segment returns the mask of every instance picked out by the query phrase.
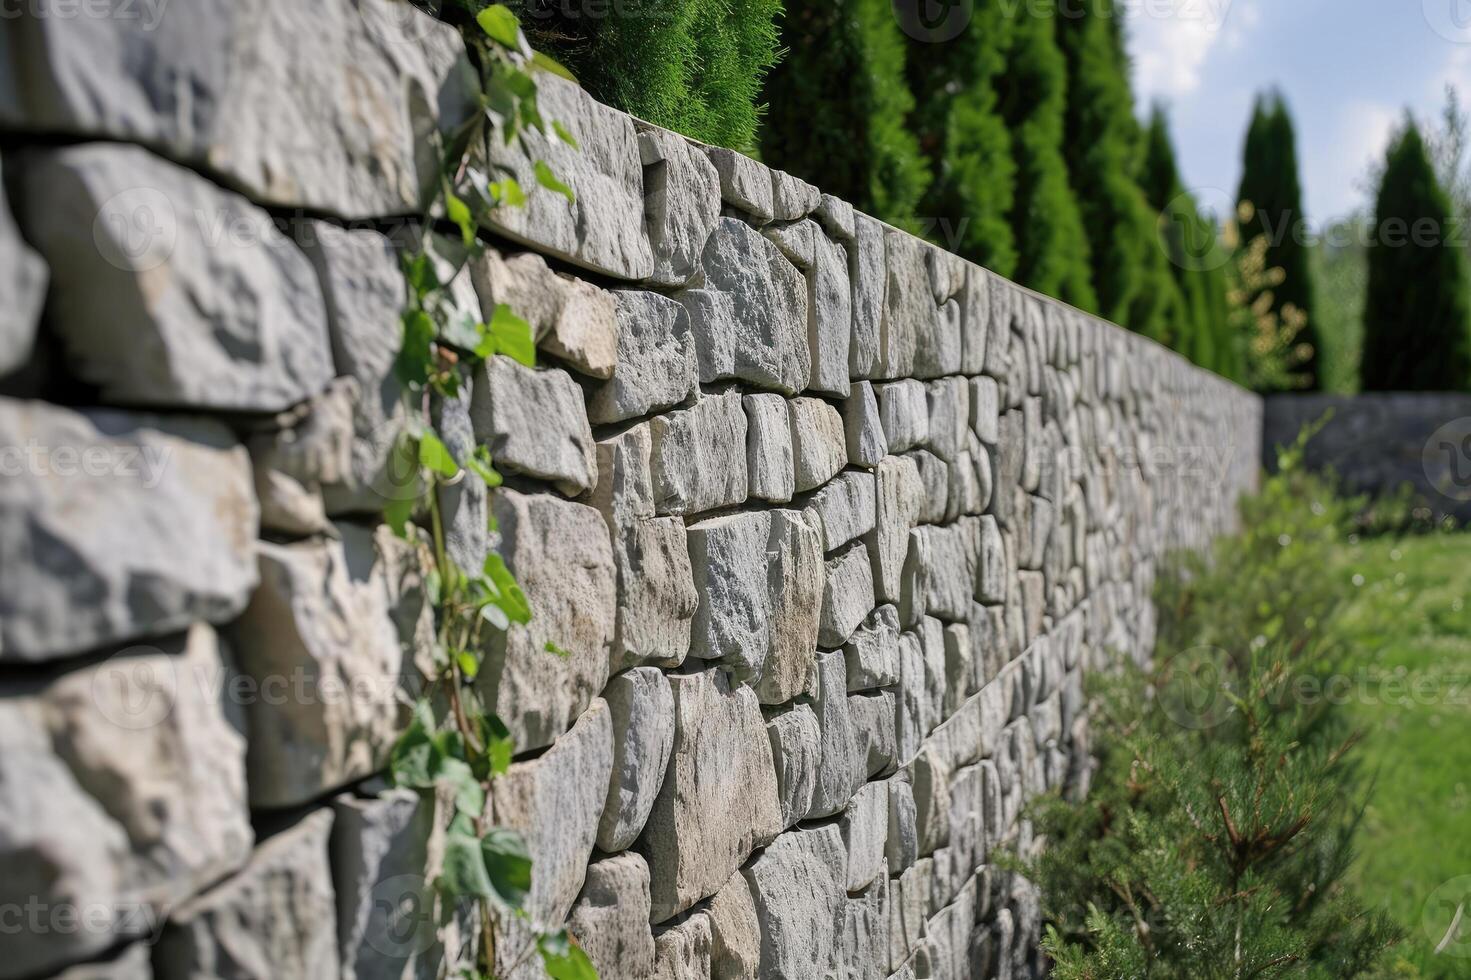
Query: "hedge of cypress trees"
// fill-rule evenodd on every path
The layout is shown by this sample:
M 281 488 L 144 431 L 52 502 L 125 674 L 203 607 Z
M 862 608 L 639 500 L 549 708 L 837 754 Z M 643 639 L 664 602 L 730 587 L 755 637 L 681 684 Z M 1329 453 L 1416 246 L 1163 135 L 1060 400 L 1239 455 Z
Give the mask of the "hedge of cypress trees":
M 1298 343 L 1308 345 L 1311 352 L 1296 370 L 1307 388 L 1317 388 L 1318 337 L 1313 317 L 1314 293 L 1309 250 L 1301 230 L 1305 221 L 1293 123 L 1285 103 L 1278 93 L 1257 99 L 1245 146 L 1243 173 L 1237 202 L 1250 202 L 1254 211 L 1252 219 L 1241 226 L 1241 241 L 1246 244 L 1259 235 L 1268 236 L 1267 264 L 1283 270 L 1285 280 L 1274 291 L 1274 310 L 1278 312 L 1290 304 L 1305 315 L 1307 321 L 1297 336 Z
M 1022 6 L 1014 22 L 1007 66 L 997 83 L 1003 117 L 1011 133 L 1016 169 L 1016 190 L 1011 215 L 1011 230 L 1017 243 L 1018 259 L 1015 278 L 1023 284 L 1094 313 L 1099 307 L 1092 284 L 1089 245 L 1062 151 L 1067 103 L 1067 73 L 1065 60 L 1056 42 L 1055 17 Z
M 1369 275 L 1361 376 L 1363 390 L 1471 390 L 1471 295 L 1463 250 L 1453 232 L 1451 201 L 1438 182 L 1421 136 L 1414 124 L 1409 123 L 1390 149 L 1376 204 L 1377 239 L 1369 252 Z
M 915 104 L 904 77 L 905 53 L 903 39 L 887 0 L 812 0 L 789 8 L 782 23 L 780 41 L 787 54 L 768 76 L 764 95 L 771 107 L 762 130 L 761 150 L 764 161 L 810 181 L 875 216 L 899 225 L 911 226 L 930 179 L 915 135 L 905 124 Z

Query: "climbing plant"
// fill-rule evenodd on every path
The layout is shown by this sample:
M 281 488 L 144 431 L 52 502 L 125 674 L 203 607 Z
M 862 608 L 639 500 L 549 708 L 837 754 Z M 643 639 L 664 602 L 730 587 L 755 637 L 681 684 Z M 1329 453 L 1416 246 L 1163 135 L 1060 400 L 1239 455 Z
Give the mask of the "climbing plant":
M 419 247 L 404 257 L 408 302 L 402 317 L 403 340 L 396 367 L 411 420 L 395 449 L 398 473 L 410 475 L 410 489 L 389 504 L 384 517 L 397 533 L 420 549 L 434 622 L 431 675 L 391 756 L 390 771 L 395 784 L 453 801 L 440 872 L 433 885 L 448 906 L 472 906 L 479 939 L 474 967 L 462 969 L 459 977 L 482 980 L 494 977 L 497 960 L 514 970 L 537 956 L 553 980 L 597 980 L 591 962 L 565 931 L 545 932 L 526 924 L 530 939 L 519 950 L 497 950 L 509 920 L 523 919 L 534 870 L 526 842 L 516 830 L 494 825 L 485 812 L 489 785 L 509 768 L 516 747 L 504 722 L 483 704 L 473 684 L 481 668 L 484 634 L 529 622 L 533 609 L 500 555 L 492 551 L 478 570 L 458 567 L 446 547 L 444 492 L 464 479 L 481 480 L 491 490 L 502 483 L 486 446 L 457 458 L 433 425 L 435 403 L 460 395 L 481 363 L 498 354 L 534 367 L 536 342 L 529 324 L 504 304 L 497 305 L 486 322 L 464 314 L 451 299 L 448 286 L 463 265 L 484 251 L 478 237 L 478 217 L 491 208 L 521 206 L 527 196 L 509 167 L 491 175 L 491 140 L 516 141 L 528 128 L 576 147 L 576 140 L 560 123 L 543 119 L 537 105 L 537 78 L 541 72 L 567 73 L 558 63 L 529 48 L 514 13 L 499 3 L 480 10 L 463 32 L 481 76 L 481 111 L 443 141 L 438 193 L 421 223 Z M 446 276 L 431 246 L 436 215 L 457 226 L 465 252 Z M 545 161 L 535 160 L 531 169 L 543 191 L 574 197 Z M 566 655 L 549 642 L 548 655 Z

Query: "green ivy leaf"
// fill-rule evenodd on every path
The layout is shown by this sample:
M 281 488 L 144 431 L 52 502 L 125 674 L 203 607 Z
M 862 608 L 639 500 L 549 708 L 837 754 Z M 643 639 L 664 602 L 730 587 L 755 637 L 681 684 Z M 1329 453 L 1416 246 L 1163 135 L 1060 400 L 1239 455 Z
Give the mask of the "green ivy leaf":
M 545 161 L 539 159 L 534 162 L 534 169 L 537 181 L 540 185 L 548 190 L 561 194 L 570 202 L 575 202 L 574 194 L 570 188 L 557 179 L 550 167 Z
M 480 668 L 480 660 L 472 651 L 460 650 L 455 652 L 455 658 L 460 670 L 468 680 L 473 680 L 477 675 Z
M 450 191 L 445 191 L 446 210 L 448 218 L 459 227 L 466 248 L 473 247 L 476 241 L 476 224 L 470 209 L 466 203 Z
M 491 199 L 495 204 L 513 207 L 525 206 L 526 198 L 522 189 L 514 177 L 507 176 L 503 180 L 490 182 L 487 186 L 487 190 Z
M 481 444 L 465 462 L 465 467 L 480 477 L 488 487 L 493 489 L 502 485 L 504 479 L 493 466 L 489 449 Z
M 506 828 L 497 827 L 490 830 L 480 841 L 483 865 L 487 873 L 493 894 L 492 899 L 508 910 L 521 909 L 531 886 L 532 862 L 525 841 L 519 833 Z
M 390 773 L 396 785 L 411 788 L 432 788 L 438 752 L 433 739 L 435 724 L 430 706 L 427 701 L 421 700 L 414 705 L 410 724 L 393 748 L 390 757 Z
M 553 120 L 552 124 L 554 132 L 562 141 L 576 149 L 581 149 L 577 140 L 566 128 L 560 121 Z
M 503 4 L 494 4 L 487 7 L 476 16 L 477 23 L 491 39 L 497 43 L 514 50 L 519 47 L 519 23 L 514 13 Z
M 403 262 L 405 275 L 408 285 L 416 297 L 421 300 L 441 287 L 433 262 L 425 252 L 419 252 L 404 258 Z
M 451 479 L 459 473 L 459 468 L 448 448 L 433 432 L 425 430 L 419 437 L 419 459 L 421 464 L 433 472 L 447 479 Z
M 490 899 L 496 899 L 485 864 L 479 841 L 472 834 L 459 831 L 446 833 L 440 880 L 441 888 L 452 897 L 476 897 Z
M 485 559 L 483 572 L 493 588 L 492 601 L 504 611 L 511 621 L 524 624 L 530 621 L 532 611 L 529 602 L 499 554 L 492 552 Z
M 541 133 L 545 133 L 545 122 L 540 114 L 537 100 L 534 94 L 523 97 L 519 107 L 520 116 L 523 124 L 532 128 Z
M 557 60 L 541 51 L 533 51 L 531 61 L 533 65 L 574 83 L 578 81 L 574 74 Z
M 485 790 L 467 762 L 457 758 L 446 758 L 441 761 L 437 775 L 437 781 L 446 785 L 454 791 L 455 806 L 458 811 L 474 818 L 482 814 L 485 807 Z
M 527 367 L 534 367 L 536 359 L 535 340 L 529 323 L 515 314 L 506 304 L 497 304 L 493 312 L 491 320 L 488 326 L 498 352 L 506 354 Z
M 538 938 L 538 950 L 548 977 L 552 980 L 598 980 L 597 972 L 583 950 L 571 943 L 566 930 Z
M 421 386 L 427 383 L 433 364 L 433 345 L 437 335 L 437 328 L 431 317 L 422 310 L 410 310 L 403 315 L 403 342 L 396 363 L 396 372 L 403 383 L 412 386 Z
M 563 659 L 571 658 L 570 652 L 550 641 L 547 641 L 544 646 L 545 651 Z
M 409 497 L 405 497 L 389 500 L 384 509 L 384 520 L 396 536 L 407 541 L 411 536 L 412 521 L 417 502 L 415 498 Z
M 514 754 L 514 740 L 508 728 L 497 714 L 480 714 L 477 719 L 482 742 L 485 746 L 484 771 L 479 773 L 482 779 L 488 779 L 505 773 L 508 769 Z

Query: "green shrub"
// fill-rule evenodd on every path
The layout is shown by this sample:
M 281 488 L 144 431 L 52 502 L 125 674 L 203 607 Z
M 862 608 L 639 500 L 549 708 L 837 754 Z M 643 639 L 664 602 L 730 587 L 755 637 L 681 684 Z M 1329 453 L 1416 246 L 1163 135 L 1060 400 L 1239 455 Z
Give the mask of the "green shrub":
M 764 97 L 770 106 L 762 131 L 761 150 L 764 161 L 806 179 L 872 215 L 900 226 L 911 227 L 929 178 L 916 138 L 904 125 L 915 104 L 904 77 L 904 44 L 888 0 L 814 0 L 795 6 L 783 21 L 780 41 L 787 55 L 767 76 Z
M 1361 377 L 1363 390 L 1466 390 L 1471 387 L 1471 304 L 1463 248 L 1455 242 L 1450 200 L 1438 182 L 1417 128 L 1410 123 L 1390 150 L 1376 205 L 1376 225 L 1380 237 L 1369 253 L 1369 274 Z
M 1342 587 L 1328 569 L 1361 501 L 1342 500 L 1329 482 L 1301 470 L 1301 442 L 1284 454 L 1282 471 L 1242 507 L 1244 533 L 1218 542 L 1210 559 L 1190 558 L 1164 576 L 1157 596 L 1161 623 L 1154 668 L 1104 680 L 1092 721 L 1100 764 L 1089 798 L 1076 806 L 1052 799 L 1036 807 L 1037 829 L 1050 846 L 1027 870 L 1041 886 L 1048 927 L 1045 945 L 1063 980 L 1116 978 L 1364 977 L 1385 975 L 1387 952 L 1399 934 L 1382 912 L 1370 911 L 1345 883 L 1363 786 L 1342 710 L 1325 700 L 1296 696 L 1304 680 L 1326 675 L 1337 657 L 1325 626 L 1342 601 Z

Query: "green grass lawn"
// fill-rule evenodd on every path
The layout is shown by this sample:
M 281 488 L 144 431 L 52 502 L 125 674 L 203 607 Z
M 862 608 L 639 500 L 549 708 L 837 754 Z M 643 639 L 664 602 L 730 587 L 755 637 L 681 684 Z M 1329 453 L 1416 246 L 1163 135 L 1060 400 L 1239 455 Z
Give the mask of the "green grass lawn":
M 1362 827 L 1356 875 L 1366 901 L 1383 904 L 1409 933 L 1402 955 L 1430 978 L 1471 978 L 1471 533 L 1363 541 L 1346 548 L 1341 574 L 1353 597 L 1340 622 L 1352 652 L 1344 674 L 1353 681 L 1348 710 L 1365 737 L 1360 757 L 1375 780 Z M 1465 902 L 1463 926 L 1445 954 L 1432 955 L 1459 903 Z

